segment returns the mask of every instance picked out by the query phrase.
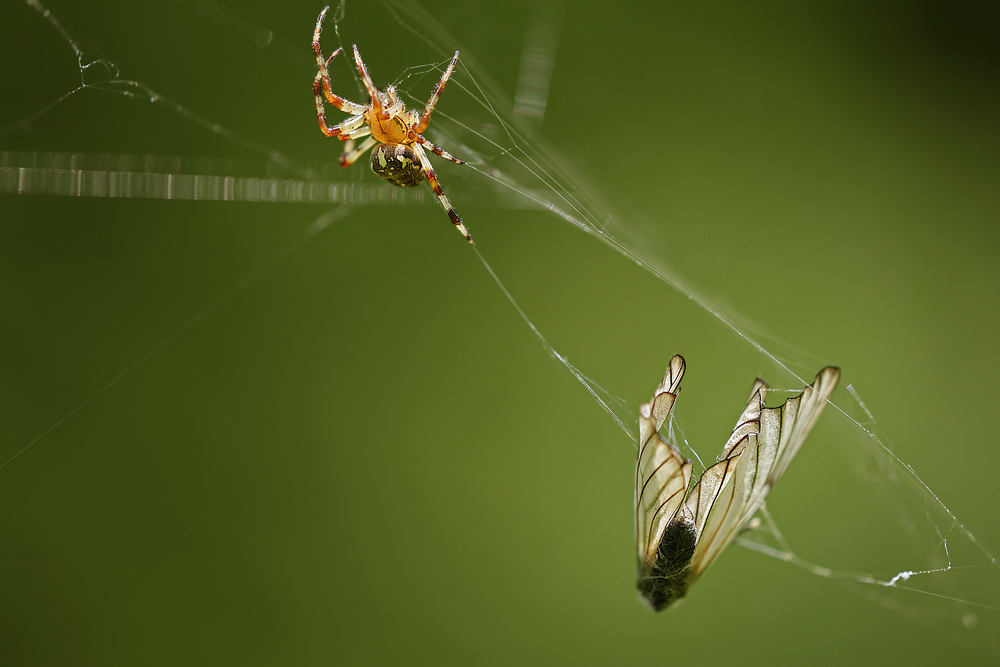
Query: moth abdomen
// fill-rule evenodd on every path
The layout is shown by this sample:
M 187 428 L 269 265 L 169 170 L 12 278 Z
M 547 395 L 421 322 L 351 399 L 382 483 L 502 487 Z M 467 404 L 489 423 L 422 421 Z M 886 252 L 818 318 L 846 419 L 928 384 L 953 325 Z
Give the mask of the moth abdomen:
M 690 567 L 697 541 L 697 532 L 694 522 L 686 518 L 675 518 L 665 528 L 657 548 L 656 556 L 653 561 L 643 560 L 639 565 L 639 575 L 637 587 L 642 596 L 655 611 L 661 611 L 686 594 L 691 579 L 692 571 Z

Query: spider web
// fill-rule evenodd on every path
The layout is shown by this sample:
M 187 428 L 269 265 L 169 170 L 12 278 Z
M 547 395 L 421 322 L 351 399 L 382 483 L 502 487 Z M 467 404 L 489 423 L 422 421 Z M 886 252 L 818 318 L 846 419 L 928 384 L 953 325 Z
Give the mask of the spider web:
M 644 388 L 611 391 L 601 386 L 632 387 L 632 374 L 620 378 L 574 340 L 572 328 L 541 320 L 546 306 L 531 294 L 530 281 L 507 279 L 517 273 L 512 251 L 492 250 L 514 223 L 478 227 L 472 211 L 562 221 L 614 251 L 655 279 L 651 292 L 672 315 L 666 323 L 651 312 L 633 315 L 633 327 L 661 327 L 652 346 L 631 341 L 643 350 L 633 376 L 652 386 L 670 356 L 687 337 L 679 320 L 709 317 L 718 336 L 736 351 L 719 355 L 732 367 L 734 358 L 741 374 L 708 368 L 706 381 L 690 383 L 692 410 L 685 417 L 685 394 L 677 414 L 690 428 L 673 423 L 674 437 L 693 457 L 710 458 L 714 445 L 699 434 L 714 431 L 716 418 L 739 413 L 738 393 L 757 373 L 795 392 L 828 360 L 789 345 L 736 314 L 740 310 L 689 286 L 698 281 L 710 292 L 729 292 L 706 279 L 688 280 L 660 258 L 674 256 L 662 247 L 655 226 L 630 213 L 627 224 L 572 165 L 540 137 L 556 55 L 562 10 L 558 3 L 538 6 L 526 36 L 513 104 L 475 58 L 486 55 L 467 47 L 428 132 L 429 139 L 468 162 L 466 171 L 446 170 L 441 181 L 479 243 L 475 252 L 490 277 L 551 356 L 575 378 L 619 428 L 629 435 Z M 304 161 L 218 106 L 218 114 L 199 111 L 132 76 L 144 70 L 91 55 L 97 49 L 74 38 L 78 30 L 63 25 L 68 8 L 53 15 L 46 6 L 30 0 L 8 25 L 44 26 L 55 46 L 76 57 L 76 72 L 64 53 L 57 58 L 60 77 L 75 76 L 51 102 L 1 120 L 0 141 L 27 147 L 0 152 L 0 193 L 200 202 L 335 204 L 336 209 L 309 219 L 303 230 L 176 326 L 160 325 L 161 341 L 134 354 L 133 360 L 34 437 L 15 434 L 2 462 L 9 476 L 13 460 L 130 375 L 336 221 L 348 222 L 370 207 L 436 208 L 428 189 L 402 190 L 355 172 L 343 173 L 335 161 Z M 839 451 L 843 465 L 836 475 L 849 498 L 834 508 L 819 492 L 809 498 L 806 483 L 782 493 L 795 493 L 814 509 L 815 518 L 786 521 L 777 500 L 739 543 L 825 579 L 839 580 L 879 605 L 946 633 L 974 650 L 997 651 L 1000 576 L 994 556 L 921 477 L 906 461 L 912 440 L 893 446 L 845 371 L 845 386 L 822 419 L 834 424 L 813 434 L 805 450 Z M 83 94 L 99 115 L 119 96 L 137 104 L 125 116 L 151 106 L 163 109 L 177 121 L 175 131 L 190 144 L 205 142 L 205 150 L 174 155 L 157 149 L 118 150 L 148 145 L 145 139 L 97 139 L 107 150 L 54 148 L 42 128 Z M 413 62 L 394 82 L 410 103 L 419 107 L 459 41 L 414 4 L 392 0 L 378 8 Z M 310 24 L 285 33 L 256 28 L 253 21 L 221 4 L 203 2 L 192 5 L 178 3 L 168 14 L 200 17 L 201 24 L 238 42 L 252 41 L 277 66 L 311 77 L 309 46 L 286 37 L 310 34 Z M 350 43 L 373 19 L 359 7 L 341 4 L 324 34 L 325 51 Z M 799 547 L 798 533 L 814 538 L 808 523 L 831 526 L 837 545 L 814 539 L 812 548 Z M 947 399 L 937 395 L 913 410 L 946 419 Z M 569 361 L 568 348 L 602 371 L 590 374 L 614 379 L 600 384 Z M 351 68 L 341 59 L 337 85 L 354 85 L 353 100 L 364 99 Z M 372 53 L 372 72 L 393 72 L 391 55 Z M 825 474 L 825 463 L 815 459 L 813 473 Z M 807 472 L 787 474 L 780 488 L 794 486 L 789 479 Z M 872 533 L 890 536 L 871 548 Z M 628 280 L 641 285 L 645 278 L 632 273 Z M 18 80 L 5 90 L 34 84 Z M 728 398 L 703 395 L 717 389 Z M 949 456 L 961 450 L 952 442 Z

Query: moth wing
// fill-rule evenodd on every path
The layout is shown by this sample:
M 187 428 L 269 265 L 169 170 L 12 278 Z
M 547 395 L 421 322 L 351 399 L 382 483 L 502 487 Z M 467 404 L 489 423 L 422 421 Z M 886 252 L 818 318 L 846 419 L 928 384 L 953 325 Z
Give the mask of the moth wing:
M 756 434 L 750 434 L 733 445 L 730 456 L 707 469 L 693 489 L 685 505 L 684 513 L 694 521 L 697 538 L 695 550 L 691 562 L 691 584 L 707 568 L 740 531 L 739 525 L 743 515 L 742 508 L 746 505 L 748 489 L 744 482 L 751 468 L 755 465 L 756 451 L 755 445 Z
M 764 501 L 771 488 L 787 467 L 820 415 L 839 378 L 839 369 L 829 367 L 820 371 L 812 385 L 807 386 L 801 394 L 789 399 L 778 408 L 764 408 L 767 386 L 759 380 L 755 384 L 749 401 L 718 462 L 706 471 L 691 493 L 684 510 L 695 522 L 697 542 L 691 565 L 693 582 L 746 527 Z
M 839 379 L 839 368 L 827 367 L 820 371 L 811 385 L 806 386 L 801 394 L 788 399 L 781 405 L 775 408 L 762 408 L 760 418 L 760 429 L 757 439 L 757 465 L 752 478 L 748 481 L 752 486 L 741 531 L 763 504 L 770 490 L 788 467 L 822 412 Z
M 639 426 L 639 449 L 635 479 L 635 533 L 639 557 L 648 560 L 654 560 L 662 534 L 683 503 L 691 477 L 692 463 L 684 459 L 679 450 L 660 436 L 658 432 L 672 411 L 686 363 L 681 356 L 675 355 L 670 361 L 666 372 L 651 400 L 640 407 Z
M 761 413 L 764 409 L 764 401 L 768 387 L 762 380 L 757 379 L 752 389 L 747 404 L 736 425 L 732 434 L 723 448 L 722 452 L 717 459 L 718 463 L 734 454 L 745 444 L 744 440 L 749 435 L 759 433 Z
M 654 432 L 659 430 L 671 412 L 679 390 L 680 383 L 686 369 L 685 360 L 679 355 L 674 355 L 669 361 L 667 369 L 650 402 L 640 406 L 640 410 L 647 422 L 647 427 L 652 423 Z M 643 423 L 640 419 L 640 438 L 642 438 L 642 431 Z
M 840 373 L 839 368 L 827 367 L 818 373 L 812 385 L 807 386 L 801 394 L 789 399 L 779 407 L 763 410 L 761 422 L 761 440 L 774 449 L 773 462 L 768 466 L 765 494 L 784 472 L 820 416 L 838 382 Z

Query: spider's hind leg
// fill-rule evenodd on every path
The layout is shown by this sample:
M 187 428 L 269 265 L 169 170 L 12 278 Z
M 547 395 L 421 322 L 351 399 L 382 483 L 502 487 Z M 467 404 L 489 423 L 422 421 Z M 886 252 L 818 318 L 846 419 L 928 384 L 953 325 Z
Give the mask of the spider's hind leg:
M 439 202 L 446 212 L 453 223 L 470 244 L 474 244 L 472 237 L 441 187 L 439 183 L 435 172 L 424 150 L 419 142 L 416 142 L 411 145 L 419 160 L 424 171 L 425 176 L 438 198 Z
M 425 139 L 421 136 L 418 136 L 415 141 L 420 144 L 428 150 L 439 156 L 449 160 L 458 164 L 467 164 L 462 160 L 455 157 L 446 151 Z

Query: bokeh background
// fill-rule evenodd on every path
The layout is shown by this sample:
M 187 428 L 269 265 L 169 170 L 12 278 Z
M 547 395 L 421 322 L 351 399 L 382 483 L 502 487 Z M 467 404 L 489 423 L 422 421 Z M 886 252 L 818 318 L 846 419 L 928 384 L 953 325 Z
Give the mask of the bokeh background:
M 435 204 L 363 207 L 267 264 L 331 206 L 14 195 L 0 197 L 0 461 L 36 444 L 0 469 L 0 661 L 6 664 L 960 664 L 995 658 L 986 639 L 998 613 L 983 608 L 973 631 L 954 623 L 968 608 L 923 597 L 880 599 L 746 549 L 730 548 L 678 608 L 655 616 L 636 601 L 631 511 L 634 448 L 614 422 L 540 345 Z M 553 146 L 579 195 L 605 201 L 636 249 L 664 264 L 804 377 L 835 363 L 878 419 L 878 431 L 986 548 L 1000 548 L 995 440 L 998 358 L 998 11 L 990 3 L 799 3 L 577 2 L 559 5 L 515 1 L 426 5 L 446 33 L 431 35 L 431 44 L 480 63 L 478 79 L 460 69 L 456 84 L 495 78 L 500 96 L 514 97 L 524 42 L 538 20 L 554 21 L 559 37 L 545 119 L 520 146 L 530 158 Z M 506 207 L 482 174 L 446 163 L 438 170 L 487 259 L 553 346 L 633 411 L 648 398 L 672 353 L 684 353 L 689 369 L 678 410 L 687 436 L 705 460 L 715 457 L 758 373 L 786 388 L 796 383 L 711 315 L 650 274 L 549 213 Z M 330 162 L 340 150 L 317 131 L 311 93 L 310 34 L 321 5 L 303 2 L 50 2 L 48 6 L 85 51 L 233 132 L 304 164 Z M 0 151 L 172 155 L 252 161 L 260 156 L 163 106 L 89 88 L 22 127 L 9 126 L 80 85 L 75 56 L 40 13 L 13 0 L 0 6 Z M 873 475 L 861 431 L 829 410 L 767 504 L 798 555 L 821 565 L 886 575 L 932 565 L 933 527 L 911 483 Z M 360 46 L 377 83 L 442 57 L 374 1 L 348 2 L 341 37 Z M 510 147 L 498 121 L 458 86 L 448 86 L 439 110 Z M 976 567 L 934 589 L 997 607 L 995 569 Z M 949 542 L 967 565 L 984 563 L 955 528 Z M 330 178 L 375 185 L 363 163 Z M 432 76 L 405 82 L 422 99 L 434 84 Z M 354 84 L 343 68 L 334 73 L 346 95 Z M 221 296 L 221 305 L 173 335 Z M 844 388 L 835 402 L 857 415 Z

